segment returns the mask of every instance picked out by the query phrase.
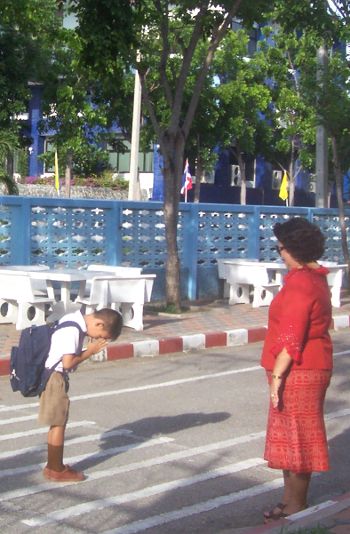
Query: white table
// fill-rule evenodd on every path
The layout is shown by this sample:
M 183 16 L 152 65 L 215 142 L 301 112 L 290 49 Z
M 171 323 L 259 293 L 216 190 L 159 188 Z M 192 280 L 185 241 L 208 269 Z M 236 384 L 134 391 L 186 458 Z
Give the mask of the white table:
M 64 314 L 76 309 L 80 308 L 74 305 L 74 299 L 72 293 L 72 284 L 75 282 L 79 282 L 79 293 L 84 292 L 86 284 L 88 278 L 91 278 L 92 275 L 85 270 L 73 269 L 49 269 L 51 270 L 35 271 L 27 271 L 31 279 L 44 281 L 46 284 L 48 296 L 56 301 L 59 305 L 56 309 L 56 311 L 62 310 Z M 55 281 L 60 287 L 60 298 L 58 302 L 55 296 L 54 285 Z
M 98 308 L 108 307 L 119 310 L 122 313 L 124 326 L 127 326 L 136 330 L 143 330 L 143 312 L 144 302 L 150 302 L 153 285 L 156 275 L 152 274 L 136 274 L 127 276 L 126 274 L 119 275 L 108 272 L 97 272 L 89 271 L 90 279 L 90 292 L 86 296 L 83 291 L 79 294 L 75 302 L 84 305 L 88 314 Z
M 46 283 L 41 283 L 39 288 L 31 277 L 28 272 L 23 269 L 26 266 L 17 266 L 13 268 L 0 268 L 0 323 L 12 323 L 16 324 L 16 329 L 20 330 L 29 326 L 44 324 L 47 310 L 55 302 L 53 298 L 49 296 L 46 290 Z M 37 272 L 46 272 L 38 270 Z
M 42 312 L 39 319 L 33 324 L 43 324 L 45 320 L 43 303 L 39 303 L 39 292 L 42 301 L 51 305 L 51 314 L 46 318 L 49 322 L 59 319 L 65 314 L 79 309 L 84 305 L 88 312 L 105 307 L 119 309 L 123 316 L 124 325 L 139 330 L 143 330 L 143 304 L 150 301 L 155 274 L 137 274 L 134 270 L 132 275 L 101 271 L 70 269 L 42 269 L 31 266 L 12 266 L 0 270 L 0 283 L 7 291 L 6 295 L 14 304 L 21 299 L 31 303 L 34 299 L 34 288 L 36 289 L 35 306 L 41 306 Z M 6 316 L 3 322 L 16 322 L 18 317 L 17 307 L 14 314 Z M 78 298 L 72 291 L 73 283 L 78 283 Z M 59 298 L 56 299 L 54 284 L 59 285 Z M 24 286 L 29 288 L 23 297 Z M 22 329 L 24 324 L 24 316 L 20 322 Z
M 218 259 L 218 268 L 219 278 L 223 278 L 228 292 L 229 304 L 246 303 L 250 303 L 252 294 L 252 307 L 258 307 L 270 304 L 274 296 L 282 286 L 283 276 L 288 272 L 283 262 L 262 262 L 255 260 L 239 259 Z

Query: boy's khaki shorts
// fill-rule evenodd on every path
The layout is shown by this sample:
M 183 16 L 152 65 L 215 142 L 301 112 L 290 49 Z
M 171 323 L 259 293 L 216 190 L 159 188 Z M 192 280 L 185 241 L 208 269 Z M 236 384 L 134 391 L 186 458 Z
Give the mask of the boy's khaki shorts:
M 49 379 L 45 389 L 40 396 L 40 404 L 38 420 L 40 424 L 52 426 L 65 426 L 68 420 L 70 400 L 67 394 L 68 388 L 64 376 L 58 372 L 53 372 Z

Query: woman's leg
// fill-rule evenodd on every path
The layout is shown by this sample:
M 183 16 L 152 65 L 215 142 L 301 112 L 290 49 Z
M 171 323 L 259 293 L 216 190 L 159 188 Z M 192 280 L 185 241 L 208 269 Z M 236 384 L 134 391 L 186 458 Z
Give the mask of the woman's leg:
M 311 473 L 295 473 L 291 471 L 284 471 L 285 488 L 283 501 L 286 505 L 282 512 L 288 515 L 304 510 L 307 506 L 307 498 L 308 490 L 311 478 Z
M 264 513 L 265 521 L 268 522 L 272 520 L 277 520 L 285 516 L 304 510 L 307 506 L 307 495 L 311 477 L 311 473 L 295 473 L 288 470 L 283 470 L 284 486 L 282 501 L 275 506 L 272 510 Z

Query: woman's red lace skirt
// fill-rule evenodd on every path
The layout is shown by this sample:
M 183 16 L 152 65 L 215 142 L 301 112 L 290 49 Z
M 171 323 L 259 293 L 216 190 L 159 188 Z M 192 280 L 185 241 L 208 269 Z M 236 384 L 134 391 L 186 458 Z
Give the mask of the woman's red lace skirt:
M 308 473 L 316 471 L 327 471 L 329 467 L 328 447 L 323 412 L 325 394 L 331 378 L 331 371 L 325 370 L 291 370 L 281 387 L 280 402 L 277 409 L 273 408 L 270 402 L 264 458 L 268 462 L 268 466 L 272 468 L 287 470 L 298 473 Z M 267 372 L 269 383 L 271 373 Z

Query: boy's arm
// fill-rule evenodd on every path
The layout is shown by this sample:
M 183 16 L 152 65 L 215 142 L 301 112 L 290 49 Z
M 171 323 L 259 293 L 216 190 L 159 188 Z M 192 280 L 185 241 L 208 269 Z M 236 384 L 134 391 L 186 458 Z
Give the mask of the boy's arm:
M 100 351 L 108 345 L 108 341 L 103 339 L 96 339 L 89 342 L 86 348 L 82 351 L 80 355 L 68 354 L 63 355 L 62 360 L 62 365 L 65 370 L 70 370 L 74 368 L 81 363 Z

